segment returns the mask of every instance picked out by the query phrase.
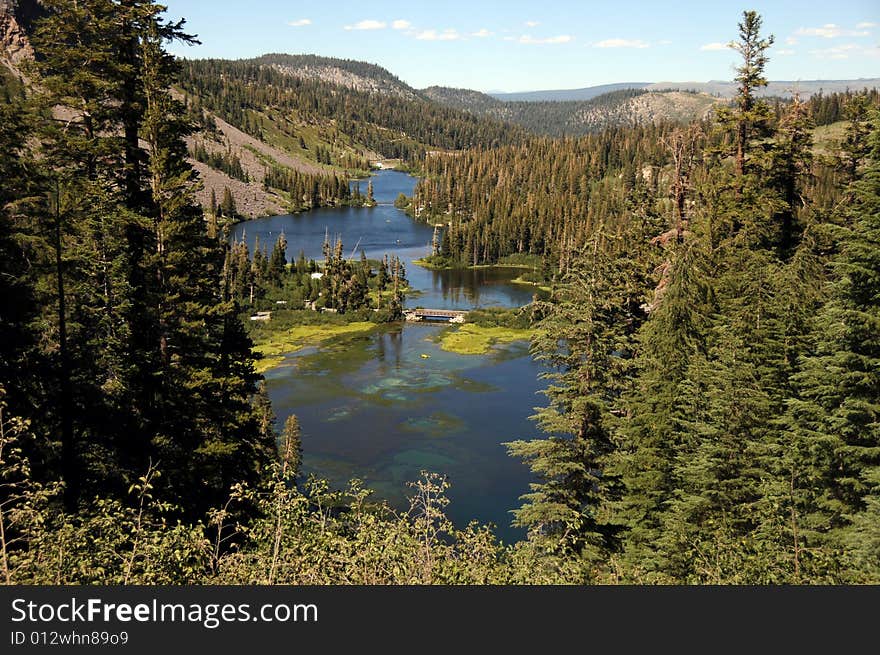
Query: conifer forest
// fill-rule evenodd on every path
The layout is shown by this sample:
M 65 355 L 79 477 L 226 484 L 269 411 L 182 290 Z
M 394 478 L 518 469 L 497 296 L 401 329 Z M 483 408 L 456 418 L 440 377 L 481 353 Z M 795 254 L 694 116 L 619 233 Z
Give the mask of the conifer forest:
M 726 28 L 737 56 L 732 97 L 708 98 L 708 111 L 651 121 L 611 119 L 577 133 L 560 122 L 578 108 L 562 102 L 516 103 L 523 120 L 439 101 L 373 64 L 305 55 L 268 54 L 248 60 L 180 59 L 170 49 L 200 40 L 155 0 L 9 0 L 1 15 L 28 44 L 21 56 L 4 56 L 0 71 L 0 577 L 7 584 L 688 584 L 880 584 L 880 94 L 873 88 L 784 96 L 764 94 L 774 38 L 753 10 Z M 319 348 L 326 336 L 411 329 L 414 308 L 437 306 L 419 296 L 418 276 L 519 266 L 528 303 L 461 313 L 456 339 L 520 340 L 539 372 L 529 432 L 507 434 L 497 445 L 528 481 L 506 509 L 518 539 L 501 538 L 493 521 L 457 521 L 446 511 L 457 482 L 439 460 L 408 481 L 405 504 L 390 502 L 356 474 L 345 485 L 329 480 L 308 444 L 332 437 L 334 422 L 318 428 L 273 402 L 271 372 L 290 352 Z M 278 214 L 299 222 L 318 212 L 375 212 L 384 209 L 433 236 L 419 261 L 325 231 L 319 253 L 308 251 L 289 230 L 255 243 L 249 219 Z M 412 190 L 387 201 L 370 172 L 377 162 L 415 177 Z M 640 90 L 615 93 L 589 107 L 596 113 L 656 93 Z M 384 427 L 362 424 L 365 443 Z

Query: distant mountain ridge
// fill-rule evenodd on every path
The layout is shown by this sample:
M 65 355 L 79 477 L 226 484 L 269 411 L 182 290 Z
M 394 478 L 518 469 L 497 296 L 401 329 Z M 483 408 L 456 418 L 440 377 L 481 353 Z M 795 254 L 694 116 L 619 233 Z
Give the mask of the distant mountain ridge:
M 475 90 L 434 86 L 421 90 L 415 89 L 381 66 L 368 62 L 306 54 L 269 53 L 255 58 L 233 61 L 217 60 L 192 60 L 215 63 L 212 74 L 204 69 L 201 84 L 208 86 L 210 74 L 239 76 L 240 92 L 251 93 L 250 85 L 282 86 L 294 93 L 287 102 L 306 92 L 315 97 L 313 108 L 298 106 L 298 113 L 312 113 L 317 106 L 347 118 L 344 127 L 351 134 L 357 133 L 357 157 L 366 156 L 367 150 L 379 151 L 378 143 L 408 143 L 385 155 L 395 159 L 405 148 L 440 147 L 440 143 L 431 143 L 441 131 L 455 142 L 466 142 L 456 135 L 463 130 L 472 134 L 476 126 L 468 121 L 489 119 L 496 127 L 482 126 L 479 130 L 498 132 L 494 140 L 511 138 L 510 126 L 519 126 L 534 134 L 557 136 L 581 135 L 611 127 L 663 122 L 685 122 L 705 117 L 714 107 L 737 94 L 735 82 L 719 80 L 704 82 L 621 82 L 577 89 L 485 94 Z M 34 18 L 44 11 L 39 0 L 0 0 L 0 60 L 15 73 L 19 61 L 33 56 L 27 36 Z M 852 80 L 772 81 L 761 93 L 765 95 L 788 97 L 797 92 L 806 98 L 820 92 L 829 93 L 880 87 L 880 77 Z M 258 123 L 271 118 L 257 105 L 244 109 L 237 98 L 226 98 L 224 107 L 212 108 L 245 133 L 256 136 Z M 335 147 L 338 140 L 334 135 L 341 125 L 328 123 L 321 126 L 322 135 L 314 141 L 323 148 Z M 434 131 L 423 131 L 420 142 L 408 133 L 428 115 L 437 123 Z M 293 143 L 295 153 L 313 161 L 318 154 L 308 148 L 301 148 Z M 303 81 L 289 86 L 284 77 Z M 317 113 L 310 121 L 328 118 Z M 278 116 L 272 116 L 270 121 L 289 120 Z M 360 94 L 357 98 L 337 88 Z M 348 98 L 341 105 L 340 94 Z M 202 89 L 191 89 L 194 96 Z M 363 118 L 372 113 L 373 121 Z
M 736 93 L 736 85 L 733 81 L 711 80 L 707 82 L 628 82 L 571 89 L 507 93 L 492 93 L 488 95 L 500 101 L 507 102 L 525 101 L 530 102 L 555 101 L 579 101 L 588 100 L 612 91 L 627 89 L 642 89 L 650 91 L 663 91 L 667 90 L 700 92 L 725 98 L 732 98 Z M 822 80 L 770 81 L 767 87 L 759 91 L 759 95 L 770 96 L 791 97 L 795 91 L 806 97 L 822 92 L 828 93 L 860 90 L 864 88 L 880 88 L 880 78 L 861 78 L 848 80 Z
M 826 94 L 861 90 L 865 88 L 880 88 L 880 78 L 862 78 L 849 80 L 814 80 L 770 81 L 766 87 L 758 91 L 759 96 L 776 96 L 790 99 L 796 92 L 805 98 L 821 93 Z M 737 86 L 735 82 L 714 80 L 704 83 L 689 82 L 681 83 L 661 82 L 650 85 L 649 90 L 669 89 L 692 90 L 718 96 L 724 98 L 733 98 L 737 92 Z
M 644 89 L 652 85 L 648 82 L 624 82 L 620 83 L 605 84 L 576 89 L 546 90 L 526 92 L 494 93 L 489 94 L 495 99 L 506 102 L 561 101 L 585 101 L 610 92 L 622 90 L 637 89 Z
M 735 82 L 715 80 L 707 82 L 638 82 L 601 85 L 579 89 L 487 94 L 468 89 L 433 86 L 422 90 L 421 94 L 434 102 L 477 115 L 520 125 L 532 132 L 554 136 L 583 134 L 618 125 L 632 125 L 663 121 L 682 122 L 704 118 L 715 106 L 735 97 L 737 90 Z M 880 77 L 850 80 L 771 81 L 758 95 L 791 98 L 796 92 L 806 99 L 821 92 L 825 94 L 880 88 Z
M 470 111 L 476 109 L 490 111 L 504 106 L 505 102 L 491 95 L 470 89 L 439 86 L 431 86 L 420 92 L 429 99 L 451 107 Z
M 685 91 L 649 91 L 643 88 L 619 88 L 594 96 L 587 100 L 503 101 L 492 96 L 471 90 L 442 87 L 430 87 L 421 91 L 429 100 L 477 115 L 519 125 L 534 133 L 554 136 L 583 134 L 598 131 L 610 126 L 632 125 L 663 122 L 686 122 L 704 117 L 723 100 L 704 93 Z

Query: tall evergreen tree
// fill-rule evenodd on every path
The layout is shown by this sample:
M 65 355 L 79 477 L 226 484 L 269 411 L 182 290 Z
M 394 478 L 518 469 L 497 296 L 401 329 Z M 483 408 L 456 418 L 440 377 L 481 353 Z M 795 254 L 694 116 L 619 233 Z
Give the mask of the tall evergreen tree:
M 723 118 L 733 123 L 735 131 L 735 167 L 737 175 L 740 179 L 746 172 L 748 159 L 756 129 L 761 127 L 770 117 L 769 105 L 757 98 L 756 92 L 767 85 L 764 70 L 768 59 L 766 52 L 774 42 L 773 35 L 762 39 L 760 32 L 763 20 L 756 11 L 744 11 L 742 21 L 739 25 L 739 40 L 731 45 L 742 56 L 742 62 L 736 69 L 735 80 L 738 84 L 738 93 L 736 99 L 736 108 L 732 115 L 722 114 Z
M 622 478 L 624 491 L 616 506 L 620 519 L 627 527 L 623 557 L 631 574 L 641 581 L 670 574 L 669 554 L 661 546 L 669 500 L 681 483 L 675 468 L 676 457 L 693 431 L 692 405 L 687 386 L 691 366 L 705 355 L 712 314 L 715 310 L 714 290 L 709 279 L 711 264 L 705 244 L 698 232 L 684 244 L 672 247 L 663 285 L 654 291 L 650 316 L 639 331 L 634 385 L 624 400 L 629 419 L 619 427 L 620 448 L 614 457 L 612 469 Z M 699 222 L 691 228 L 699 229 Z
M 189 129 L 183 105 L 172 97 L 169 88 L 178 65 L 162 46 L 168 38 L 188 39 L 176 25 L 164 25 L 157 20 L 148 25 L 141 38 L 146 105 L 142 132 L 149 152 L 150 190 L 155 211 L 153 220 L 155 255 L 150 264 L 156 273 L 156 339 L 154 345 L 163 415 L 156 417 L 152 449 L 168 470 L 166 482 L 172 498 L 187 498 L 189 514 L 196 516 L 221 502 L 233 482 L 254 482 L 275 451 L 274 443 L 259 429 L 249 402 L 257 386 L 250 343 L 239 319 L 235 300 L 223 300 L 219 282 L 225 250 L 206 236 L 204 217 L 194 200 L 192 182 L 194 173 L 187 162 L 184 138 Z
M 167 40 L 193 41 L 178 23 L 163 20 L 164 6 L 145 0 L 85 0 L 75 3 L 47 0 L 48 15 L 40 24 L 33 39 L 42 100 L 41 155 L 49 175 L 46 234 L 51 236 L 52 250 L 40 288 L 45 295 L 47 361 L 56 374 L 57 401 L 43 419 L 60 427 L 60 466 L 68 507 L 74 509 L 82 493 L 111 492 L 122 494 L 152 465 L 161 461 L 164 496 L 195 517 L 220 498 L 234 481 L 253 479 L 274 452 L 274 445 L 261 440 L 249 401 L 256 387 L 250 346 L 233 300 L 225 300 L 222 281 L 225 243 L 208 237 L 205 220 L 193 197 L 194 173 L 187 163 L 184 139 L 190 130 L 184 106 L 169 95 L 178 64 L 163 48 Z
M 801 507 L 808 521 L 809 534 L 805 535 L 810 545 L 825 546 L 836 552 L 855 550 L 850 554 L 872 565 L 862 573 L 875 582 L 878 578 L 876 551 L 866 540 L 866 520 L 872 511 L 875 515 L 880 489 L 877 483 L 877 471 L 880 466 L 880 295 L 880 131 L 875 128 L 870 136 L 869 160 L 863 171 L 858 173 L 852 189 L 854 201 L 845 212 L 846 223 L 835 229 L 839 251 L 831 263 L 832 288 L 831 296 L 816 318 L 815 344 L 803 361 L 801 372 L 795 377 L 799 395 L 790 403 L 792 427 L 800 437 L 802 451 L 810 456 L 809 465 L 803 474 L 813 491 L 805 507 Z
M 813 143 L 812 132 L 814 126 L 804 103 L 796 96 L 779 124 L 773 149 L 768 166 L 772 182 L 780 196 L 780 210 L 775 219 L 778 224 L 778 235 L 777 240 L 782 256 L 789 255 L 798 242 L 804 225 L 798 225 L 802 210 L 807 204 L 805 195 L 812 172 L 813 155 L 812 150 Z
M 301 429 L 298 419 L 296 415 L 289 415 L 285 422 L 283 431 L 281 437 L 281 457 L 283 472 L 286 478 L 294 480 L 299 476 L 301 471 L 302 457 Z
M 53 235 L 52 284 L 45 306 L 53 311 L 45 320 L 51 327 L 46 339 L 55 344 L 53 368 L 57 371 L 57 418 L 61 440 L 61 467 L 68 508 L 75 508 L 84 482 L 105 483 L 114 470 L 123 468 L 112 445 L 114 429 L 131 424 L 127 394 L 132 371 L 125 355 L 132 330 L 125 316 L 136 266 L 127 243 L 130 232 L 137 231 L 138 216 L 117 208 L 126 201 L 119 184 L 119 171 L 124 170 L 123 148 L 118 135 L 122 130 L 121 95 L 126 76 L 134 73 L 118 61 L 119 39 L 118 21 L 120 8 L 109 0 L 87 0 L 73 4 L 50 0 L 45 5 L 49 13 L 36 30 L 33 41 L 37 54 L 35 69 L 40 78 L 42 113 L 46 118 L 39 127 L 42 156 L 49 166 L 50 223 L 44 231 Z
M 619 478 L 607 466 L 616 448 L 613 427 L 628 380 L 634 346 L 633 336 L 644 315 L 639 284 L 645 282 L 628 243 L 599 234 L 594 237 L 589 247 L 574 261 L 551 303 L 539 303 L 535 310 L 542 314 L 532 346 L 535 357 L 549 369 L 542 377 L 550 381 L 545 393 L 551 402 L 534 417 L 547 438 L 506 444 L 512 455 L 523 459 L 540 479 L 531 485 L 531 492 L 523 496 L 524 505 L 514 512 L 516 525 L 528 528 L 535 538 L 547 539 L 563 551 L 581 553 L 595 564 L 616 548 L 616 538 L 621 526 L 609 510 L 619 491 Z
M 286 253 L 287 249 L 287 240 L 282 230 L 275 244 L 269 262 L 269 275 L 272 281 L 276 286 L 280 286 L 283 278 L 287 270 L 287 257 Z
M 41 181 L 27 146 L 33 130 L 32 121 L 25 108 L 19 101 L 8 103 L 0 102 L 0 178 L 4 181 L 0 188 L 0 297 L 4 298 L 0 306 L 0 378 L 6 390 L 5 401 L 13 413 L 23 416 L 36 399 L 35 383 L 41 374 L 39 360 L 36 350 L 38 331 L 34 323 L 38 315 L 36 296 L 37 270 L 34 263 L 40 260 L 39 253 L 47 247 L 46 235 L 41 236 L 36 228 L 36 215 L 44 210 L 46 204 L 39 187 Z

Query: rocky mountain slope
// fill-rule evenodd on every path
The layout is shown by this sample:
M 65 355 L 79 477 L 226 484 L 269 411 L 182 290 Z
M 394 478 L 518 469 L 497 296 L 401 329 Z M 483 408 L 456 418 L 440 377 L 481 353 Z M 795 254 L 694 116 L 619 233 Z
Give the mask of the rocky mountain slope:
M 309 55 L 292 55 L 273 53 L 249 60 L 258 65 L 269 66 L 279 71 L 298 78 L 318 80 L 362 92 L 384 94 L 412 100 L 417 99 L 419 94 L 384 68 L 366 62 Z
M 626 98 L 619 102 L 603 105 L 588 103 L 573 113 L 570 121 L 571 127 L 579 126 L 589 130 L 597 130 L 609 125 L 627 125 L 664 122 L 685 122 L 704 117 L 722 101 L 706 94 L 675 91 L 667 92 L 647 92 Z
M 23 61 L 33 57 L 33 50 L 29 42 L 27 35 L 35 20 L 45 13 L 39 0 L 0 0 L 0 62 L 13 70 Z
M 282 213 L 287 209 L 287 200 L 280 193 L 264 184 L 267 169 L 275 167 L 312 175 L 342 172 L 339 167 L 321 164 L 315 161 L 316 146 L 328 146 L 328 142 L 316 129 L 307 133 L 308 143 L 305 148 L 285 142 L 260 140 L 223 120 L 211 111 L 200 109 L 192 112 L 202 116 L 201 123 L 210 125 L 210 129 L 202 129 L 186 140 L 191 152 L 198 146 L 206 155 L 222 155 L 228 159 L 234 159 L 240 163 L 243 175 L 235 177 L 205 162 L 190 158 L 190 163 L 199 175 L 198 200 L 207 207 L 212 195 L 219 200 L 227 188 L 233 194 L 238 212 L 246 218 Z M 22 64 L 35 56 L 28 37 L 35 20 L 45 14 L 38 0 L 0 0 L 0 77 L 11 84 L 17 84 L 16 80 L 22 76 Z M 378 158 L 376 154 L 360 148 L 357 152 L 360 161 Z M 175 96 L 191 106 L 199 100 L 178 91 Z M 389 89 L 394 81 L 388 79 Z M 348 68 L 357 70 L 353 64 Z
M 228 188 L 235 198 L 237 209 L 241 215 L 250 218 L 284 213 L 286 201 L 281 195 L 264 185 L 266 166 L 276 165 L 311 174 L 326 172 L 322 167 L 258 140 L 220 119 L 212 116 L 216 130 L 211 132 L 201 131 L 188 138 L 187 143 L 191 152 L 198 146 L 210 154 L 221 153 L 238 158 L 248 181 L 240 180 L 206 164 L 191 158 L 190 162 L 199 174 L 202 184 L 196 195 L 203 206 L 209 206 L 212 191 L 217 199 L 222 198 L 223 188 Z

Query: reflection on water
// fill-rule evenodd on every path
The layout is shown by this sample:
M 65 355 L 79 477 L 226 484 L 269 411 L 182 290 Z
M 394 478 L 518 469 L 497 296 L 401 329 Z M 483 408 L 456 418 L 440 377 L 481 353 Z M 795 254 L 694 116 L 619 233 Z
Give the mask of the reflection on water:
M 520 275 L 524 268 L 489 268 L 431 271 L 419 268 L 414 274 L 409 274 L 411 285 L 423 292 L 408 302 L 409 305 L 445 309 L 465 309 L 485 307 L 518 307 L 531 302 L 534 291 L 531 287 L 513 284 L 509 281 Z
M 509 510 L 519 505 L 518 497 L 527 491 L 531 475 L 522 463 L 507 456 L 502 442 L 536 435 L 529 417 L 540 403 L 537 365 L 530 359 L 526 343 L 509 344 L 483 356 L 464 356 L 442 351 L 434 341 L 444 326 L 427 324 L 390 325 L 367 335 L 346 336 L 316 348 L 306 348 L 288 357 L 284 364 L 266 373 L 267 386 L 280 425 L 291 414 L 298 414 L 302 428 L 305 472 L 319 475 L 342 487 L 355 476 L 398 507 L 406 507 L 407 483 L 417 479 L 422 468 L 447 474 L 451 483 L 449 513 L 457 525 L 463 526 L 473 519 L 495 523 L 505 542 L 523 537 L 523 531 L 511 529 Z M 270 247 L 283 229 L 288 241 L 288 258 L 296 258 L 301 250 L 310 258 L 320 259 L 324 235 L 341 236 L 348 255 L 363 249 L 371 259 L 395 252 L 405 262 L 410 285 L 419 292 L 407 300 L 410 306 L 455 309 L 496 306 L 517 307 L 532 301 L 532 288 L 509 283 L 521 270 L 496 268 L 455 271 L 429 271 L 411 263 L 429 252 L 433 229 L 411 219 L 390 204 L 401 191 L 410 196 L 415 180 L 404 174 L 385 170 L 373 178 L 375 196 L 381 204 L 374 208 L 323 209 L 294 216 L 280 216 L 245 222 L 236 227 L 235 237 Z
M 528 417 L 538 402 L 538 366 L 529 358 L 525 344 L 512 344 L 485 356 L 463 356 L 441 350 L 434 340 L 444 325 L 414 325 L 388 329 L 366 337 L 344 337 L 329 346 L 293 354 L 289 366 L 267 372 L 269 393 L 280 422 L 294 412 L 302 425 L 305 472 L 322 475 L 341 487 L 352 477 L 357 477 L 401 509 L 406 506 L 407 483 L 417 479 L 422 468 L 447 474 L 452 484 L 450 514 L 459 526 L 473 519 L 496 522 L 503 539 L 510 541 L 523 535 L 509 527 L 509 510 L 518 504 L 517 497 L 526 491 L 530 478 L 525 466 L 507 456 L 502 442 L 535 434 Z
M 407 305 L 446 309 L 464 309 L 496 306 L 511 307 L 520 306 L 531 301 L 533 292 L 531 287 L 508 283 L 522 273 L 520 269 L 492 268 L 446 271 L 431 271 L 417 266 L 411 262 L 429 254 L 433 228 L 411 219 L 391 204 L 399 193 L 411 194 L 415 184 L 414 178 L 396 171 L 382 171 L 373 177 L 375 198 L 382 204 L 372 208 L 324 208 L 296 215 L 275 216 L 240 223 L 234 228 L 233 239 L 246 238 L 252 250 L 256 244 L 270 249 L 283 230 L 288 242 L 287 257 L 294 260 L 302 250 L 307 257 L 321 261 L 324 236 L 341 237 L 347 255 L 357 256 L 362 249 L 369 258 L 379 259 L 386 254 L 397 254 L 404 262 L 411 287 L 420 292 L 407 300 Z

